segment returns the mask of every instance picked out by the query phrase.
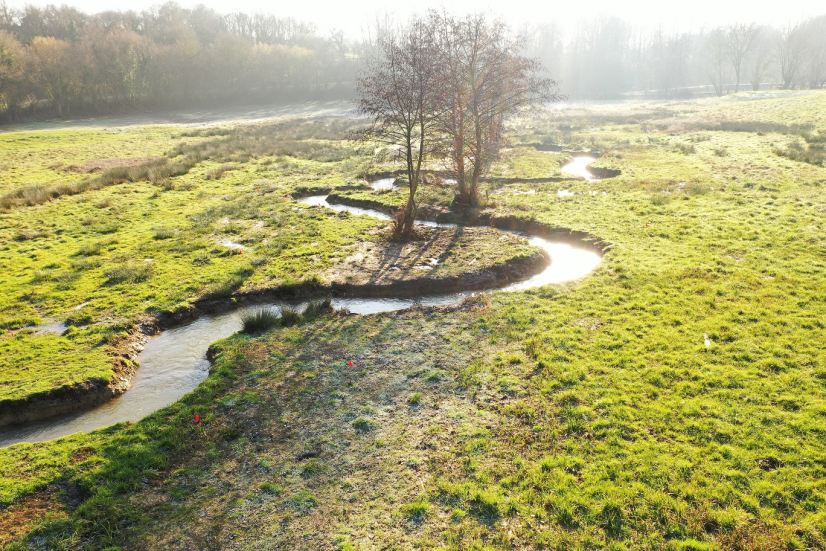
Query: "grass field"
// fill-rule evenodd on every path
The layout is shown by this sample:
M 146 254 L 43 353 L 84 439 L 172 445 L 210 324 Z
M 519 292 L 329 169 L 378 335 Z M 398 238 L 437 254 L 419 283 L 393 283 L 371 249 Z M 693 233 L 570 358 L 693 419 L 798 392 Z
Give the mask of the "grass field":
M 595 549 L 750 550 L 826 548 L 826 273 L 826 171 L 819 156 L 826 130 L 826 93 L 742 94 L 715 100 L 568 107 L 543 118 L 514 121 L 513 146 L 493 172 L 523 182 L 485 184 L 494 211 L 593 234 L 611 245 L 595 273 L 574 283 L 479 297 L 454 311 L 424 309 L 362 317 L 330 315 L 262 334 L 239 334 L 214 345 L 212 374 L 194 393 L 142 421 L 35 445 L 21 444 L 0 451 L 0 538 L 8 549 Z M 3 397 L 55 384 L 32 350 L 34 345 L 68 363 L 52 377 L 105 377 L 109 367 L 105 341 L 145 314 L 174 309 L 197 297 L 295 281 L 329 270 L 368 241 L 381 243 L 380 222 L 302 207 L 290 198 L 300 190 L 331 190 L 396 206 L 402 195 L 352 188 L 361 174 L 387 171 L 334 137 L 344 128 L 297 129 L 287 125 L 270 130 L 278 144 L 258 130 L 180 132 L 167 128 L 126 130 L 125 137 L 151 136 L 137 153 L 193 162 L 185 175 L 111 185 L 0 214 L 1 254 L 2 338 Z M 560 155 L 533 151 L 534 143 L 564 143 L 572 149 L 600 149 L 597 166 L 622 170 L 621 176 L 594 182 L 532 180 L 556 175 Z M 18 334 L 24 323 L 62 317 L 84 301 L 68 336 Z M 424 202 L 443 206 L 451 190 L 430 185 Z M 223 238 L 252 247 L 239 256 L 220 243 Z M 46 235 L 17 238 L 22 230 Z
M 370 160 L 355 156 L 354 150 L 338 143 L 348 129 L 334 123 L 316 123 L 297 136 L 293 124 L 259 127 L 236 136 L 228 129 L 189 131 L 139 128 L 133 131 L 83 130 L 2 134 L 4 161 L 31 176 L 30 181 L 9 176 L 7 187 L 40 185 L 52 189 L 94 181 L 106 181 L 98 188 L 66 195 L 31 206 L 15 204 L 0 212 L 0 305 L 0 400 L 12 401 L 90 380 L 114 378 L 111 355 L 135 324 L 158 313 L 177 310 L 200 298 L 221 298 L 258 289 L 294 285 L 305 281 L 345 279 L 331 268 L 369 243 L 377 243 L 376 253 L 385 246 L 388 225 L 365 217 L 329 214 L 318 208 L 306 208 L 295 201 L 301 189 L 326 189 L 364 182 L 358 175 L 370 169 Z M 472 259 L 487 267 L 524 254 L 531 248 L 512 240 L 506 248 L 483 248 L 470 259 L 461 250 L 476 250 L 482 234 L 469 232 L 453 237 L 452 253 L 443 247 L 446 261 L 431 275 L 459 274 Z M 85 174 L 65 170 L 65 166 L 94 165 L 96 153 L 116 166 L 129 151 L 142 156 L 166 153 L 173 164 L 189 167 L 182 176 L 134 176 L 146 172 L 138 167 L 111 167 L 101 173 Z M 70 327 L 65 334 L 37 334 L 24 327 L 60 321 Z M 314 132 L 338 137 L 339 141 L 310 139 Z M 30 143 L 32 152 L 21 153 L 19 142 Z M 148 149 L 134 149 L 134 143 L 147 143 Z M 39 163 L 51 163 L 52 168 L 37 169 Z M 67 152 L 55 153 L 64 142 Z M 413 265 L 399 273 L 410 275 Z

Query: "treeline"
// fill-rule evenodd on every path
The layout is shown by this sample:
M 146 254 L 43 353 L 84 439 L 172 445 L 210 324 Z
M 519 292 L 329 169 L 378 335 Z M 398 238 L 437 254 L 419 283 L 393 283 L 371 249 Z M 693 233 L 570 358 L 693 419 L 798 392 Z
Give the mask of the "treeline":
M 321 36 L 313 24 L 262 14 L 222 14 L 202 6 L 187 10 L 172 2 L 143 12 L 111 11 L 90 15 L 67 6 L 13 10 L 0 0 L 0 121 L 89 115 L 150 109 L 166 109 L 239 103 L 260 103 L 298 99 L 352 98 L 355 79 L 382 37 L 398 23 L 387 21 L 370 29 L 375 39 L 349 40 L 340 32 Z M 559 82 L 561 91 L 573 99 L 608 99 L 630 94 L 673 97 L 766 88 L 823 88 L 826 83 L 826 14 L 780 27 L 736 24 L 693 32 L 669 32 L 662 28 L 641 29 L 615 16 L 586 19 L 567 35 L 558 24 L 546 23 L 525 27 L 518 33 L 525 55 L 537 58 L 547 70 L 547 76 Z
M 617 17 L 598 17 L 581 22 L 572 33 L 566 36 L 558 25 L 551 23 L 525 27 L 521 32 L 528 54 L 539 58 L 549 75 L 561 81 L 563 92 L 573 98 L 604 99 L 621 97 L 624 93 L 638 93 L 655 97 L 682 96 L 707 93 L 722 95 L 736 91 L 765 89 L 769 86 L 783 88 L 823 88 L 826 83 L 826 14 L 779 27 L 740 23 L 692 32 L 669 32 L 663 28 L 641 29 Z
M 224 15 L 202 6 L 187 10 L 171 2 L 140 13 L 110 11 L 91 16 L 68 6 L 39 8 L 31 6 L 16 12 L 3 3 L 0 7 L 0 120 L 19 120 L 25 118 L 60 117 L 128 111 L 304 98 L 350 97 L 358 55 L 339 33 L 321 38 L 312 24 L 269 15 L 236 13 Z

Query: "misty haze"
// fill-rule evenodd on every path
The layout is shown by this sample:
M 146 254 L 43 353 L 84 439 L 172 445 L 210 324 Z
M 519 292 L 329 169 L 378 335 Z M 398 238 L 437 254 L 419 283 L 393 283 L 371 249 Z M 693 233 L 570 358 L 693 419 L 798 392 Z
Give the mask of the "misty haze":
M 0 1 L 0 546 L 5 550 L 376 550 L 429 549 L 746 551 L 826 549 L 826 221 L 826 14 L 821 6 L 795 0 L 784 5 L 594 3 L 588 6 L 511 2 L 398 5 L 309 2 L 275 7 L 250 0 L 108 6 L 96 0 L 61 6 Z

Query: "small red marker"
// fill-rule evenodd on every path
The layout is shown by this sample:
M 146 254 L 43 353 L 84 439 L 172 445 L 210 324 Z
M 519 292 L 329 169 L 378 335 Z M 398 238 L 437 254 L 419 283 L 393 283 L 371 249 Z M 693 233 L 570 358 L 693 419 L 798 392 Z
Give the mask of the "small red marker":
M 649 223 L 648 225 L 646 222 L 645 227 L 649 227 Z
M 350 362 L 348 363 L 349 367 L 354 367 L 354 365 L 352 361 L 348 361 Z
M 199 415 L 196 414 L 195 417 L 195 423 L 199 423 L 200 419 Z
M 15 334 L 12 330 L 11 335 L 13 338 L 15 335 Z
M 488 307 L 488 303 L 486 300 L 485 305 L 485 307 Z

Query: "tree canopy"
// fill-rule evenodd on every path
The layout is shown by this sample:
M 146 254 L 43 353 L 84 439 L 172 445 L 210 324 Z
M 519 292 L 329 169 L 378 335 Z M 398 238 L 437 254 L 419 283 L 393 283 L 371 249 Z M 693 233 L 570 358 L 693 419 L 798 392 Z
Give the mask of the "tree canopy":
M 414 19 L 404 28 L 380 38 L 378 55 L 369 62 L 356 84 L 358 110 L 372 118 L 372 125 L 360 137 L 399 146 L 405 158 L 409 190 L 408 201 L 397 222 L 397 234 L 410 235 L 416 210 L 415 196 L 420 180 L 423 164 L 428 156 L 438 152 L 444 155 L 457 181 L 457 204 L 464 207 L 479 207 L 478 184 L 500 152 L 506 120 L 529 106 L 560 99 L 555 92 L 556 82 L 541 75 L 541 63 L 521 54 L 521 43 L 502 22 L 479 14 L 460 17 L 431 10 L 426 16 Z

